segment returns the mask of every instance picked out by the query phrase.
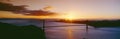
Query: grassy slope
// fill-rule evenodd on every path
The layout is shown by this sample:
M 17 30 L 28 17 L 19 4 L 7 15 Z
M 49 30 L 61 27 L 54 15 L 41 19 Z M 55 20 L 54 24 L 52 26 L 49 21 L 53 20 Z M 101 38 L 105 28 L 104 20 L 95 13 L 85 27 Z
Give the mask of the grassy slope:
M 45 34 L 42 29 L 34 26 L 33 25 L 25 26 L 19 27 L 21 26 L 17 26 L 10 24 L 4 23 L 0 23 L 0 39 L 45 39 Z

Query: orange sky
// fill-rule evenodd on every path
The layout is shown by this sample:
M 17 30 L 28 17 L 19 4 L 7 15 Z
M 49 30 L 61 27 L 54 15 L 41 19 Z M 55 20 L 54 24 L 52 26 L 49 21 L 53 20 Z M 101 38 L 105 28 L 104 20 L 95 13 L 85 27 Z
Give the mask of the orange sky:
M 118 1 L 116 0 L 108 0 L 110 1 L 106 0 L 11 0 L 10 4 L 11 3 L 15 5 L 26 5 L 30 6 L 26 8 L 32 10 L 37 10 L 42 9 L 47 6 L 52 6 L 50 7 L 54 8 L 49 11 L 60 13 L 58 14 L 64 14 L 62 13 L 66 14 L 70 14 L 69 13 L 71 14 L 72 12 L 73 16 L 74 17 L 80 19 L 119 19 L 120 18 L 120 14 L 119 16 L 120 12 L 119 9 L 120 11 L 120 6 Z M 7 2 L 4 0 L 3 0 L 3 1 Z M 0 15 L 2 15 L 1 13 Z

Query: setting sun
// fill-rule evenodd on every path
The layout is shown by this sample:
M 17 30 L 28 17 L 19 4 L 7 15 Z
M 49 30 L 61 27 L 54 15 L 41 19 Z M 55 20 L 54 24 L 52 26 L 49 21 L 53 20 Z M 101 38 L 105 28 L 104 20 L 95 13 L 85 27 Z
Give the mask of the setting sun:
M 71 12 L 67 12 L 64 16 L 64 19 L 67 20 L 74 20 L 78 19 L 76 14 L 75 13 L 77 12 L 69 11 Z
M 73 20 L 77 18 L 72 14 L 68 14 L 64 17 L 66 21 L 67 20 Z

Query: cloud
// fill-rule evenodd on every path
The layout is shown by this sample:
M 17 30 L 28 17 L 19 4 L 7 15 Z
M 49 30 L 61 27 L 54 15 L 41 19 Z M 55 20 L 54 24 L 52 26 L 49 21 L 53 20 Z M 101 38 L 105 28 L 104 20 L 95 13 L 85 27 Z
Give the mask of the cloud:
M 24 7 L 26 6 L 17 6 L 7 3 L 0 2 L 0 18 L 36 18 L 34 19 L 38 18 L 37 19 L 50 18 L 51 16 L 58 15 L 56 13 L 48 11 L 40 10 L 28 10 Z M 45 10 L 49 10 L 53 7 L 49 6 L 44 8 Z
M 41 15 L 40 16 L 31 14 L 32 15 L 28 15 L 18 14 L 14 14 L 13 12 L 5 11 L 0 11 L 0 18 L 13 18 L 26 19 L 52 19 L 56 18 L 56 16 L 52 16 L 48 15 L 45 16 Z
M 43 16 L 50 15 L 54 15 L 54 13 L 46 11 L 40 10 L 26 10 L 25 6 L 17 6 L 7 3 L 0 2 L 0 11 L 9 11 L 16 12 L 18 14 L 29 15 L 36 16 L 45 15 Z M 42 9 L 46 10 L 49 10 L 53 7 L 50 6 L 48 6 Z
M 14 14 L 13 12 L 5 11 L 0 11 L 0 18 L 26 18 L 29 17 L 21 14 Z
M 38 10 L 32 10 L 34 11 L 30 11 L 26 13 L 23 14 L 25 15 L 38 16 L 49 16 L 50 14 L 50 16 L 54 15 L 58 15 L 56 13 L 48 11 Z
M 45 10 L 52 10 L 54 8 L 52 6 L 48 6 L 43 8 Z
M 15 11 L 26 10 L 25 6 L 17 6 L 7 3 L 0 2 L 0 11 Z

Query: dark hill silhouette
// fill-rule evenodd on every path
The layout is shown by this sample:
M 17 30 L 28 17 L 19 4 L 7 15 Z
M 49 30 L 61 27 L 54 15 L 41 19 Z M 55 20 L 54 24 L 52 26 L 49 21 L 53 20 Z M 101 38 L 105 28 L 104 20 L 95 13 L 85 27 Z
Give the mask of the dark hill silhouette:
M 120 20 L 74 20 L 71 22 L 64 20 L 58 20 L 55 22 L 59 22 L 72 23 L 85 24 L 87 24 L 96 28 L 105 27 L 120 27 Z
M 0 23 L 0 39 L 45 39 L 45 34 L 42 29 L 34 26 L 35 25 L 23 26 L 18 26 L 10 24 L 4 23 Z
M 105 20 L 101 21 L 88 21 L 88 23 L 87 24 L 97 28 L 102 27 L 120 27 L 120 20 L 113 20 L 111 21 Z

